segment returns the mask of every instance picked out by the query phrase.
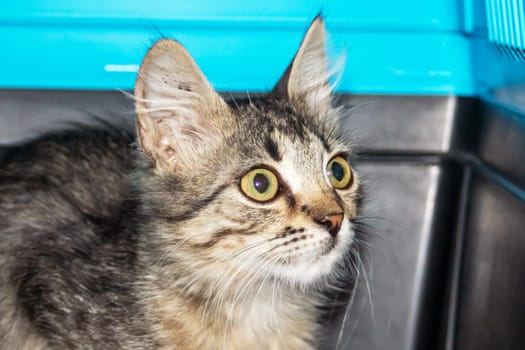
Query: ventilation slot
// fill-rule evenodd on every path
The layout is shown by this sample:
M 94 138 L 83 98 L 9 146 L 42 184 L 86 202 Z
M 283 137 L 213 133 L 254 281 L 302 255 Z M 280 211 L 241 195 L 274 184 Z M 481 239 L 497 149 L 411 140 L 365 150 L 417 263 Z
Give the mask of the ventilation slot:
M 525 10 L 524 0 L 486 0 L 487 22 L 488 28 L 489 40 L 494 43 L 500 52 L 505 56 L 521 62 L 525 62 Z

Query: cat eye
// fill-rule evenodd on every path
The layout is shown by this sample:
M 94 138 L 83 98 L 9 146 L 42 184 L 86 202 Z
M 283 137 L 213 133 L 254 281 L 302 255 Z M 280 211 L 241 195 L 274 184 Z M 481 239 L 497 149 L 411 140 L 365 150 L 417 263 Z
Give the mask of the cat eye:
M 343 156 L 336 156 L 330 160 L 326 168 L 326 175 L 330 183 L 334 188 L 339 189 L 344 189 L 349 187 L 353 182 L 353 173 L 349 163 Z
M 279 182 L 277 177 L 271 170 L 264 168 L 255 168 L 246 173 L 240 180 L 240 187 L 242 192 L 249 198 L 259 202 L 266 202 L 271 200 L 276 197 L 279 191 Z

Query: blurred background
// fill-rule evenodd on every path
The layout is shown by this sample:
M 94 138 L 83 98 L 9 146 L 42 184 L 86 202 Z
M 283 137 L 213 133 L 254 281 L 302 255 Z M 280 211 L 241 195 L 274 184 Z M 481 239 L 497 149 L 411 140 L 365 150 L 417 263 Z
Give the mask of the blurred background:
M 346 312 L 334 314 L 324 341 L 326 349 L 376 350 L 448 349 L 519 349 L 525 347 L 525 4 L 523 0 L 326 0 L 322 1 L 274 0 L 183 1 L 141 0 L 114 1 L 21 0 L 3 3 L 0 9 L 0 166 L 2 148 L 25 141 L 50 130 L 70 127 L 71 123 L 91 124 L 97 118 L 129 125 L 134 116 L 132 102 L 122 92 L 132 90 L 139 65 L 150 44 L 164 36 L 177 39 L 187 48 L 215 87 L 227 97 L 262 93 L 271 89 L 294 55 L 308 25 L 318 13 L 324 17 L 330 35 L 328 53 L 334 62 L 345 56 L 337 91 L 340 102 L 348 106 L 351 134 L 358 151 L 355 163 L 365 180 L 366 196 L 356 288 L 351 292 Z

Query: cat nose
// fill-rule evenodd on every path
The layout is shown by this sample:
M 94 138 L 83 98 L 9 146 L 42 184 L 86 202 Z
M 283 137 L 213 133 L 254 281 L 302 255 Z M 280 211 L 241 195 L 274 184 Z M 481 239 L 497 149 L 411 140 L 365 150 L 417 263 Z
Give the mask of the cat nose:
M 317 223 L 322 226 L 326 228 L 330 235 L 334 238 L 336 237 L 341 227 L 344 215 L 343 213 L 331 213 L 333 214 L 328 214 L 314 220 Z

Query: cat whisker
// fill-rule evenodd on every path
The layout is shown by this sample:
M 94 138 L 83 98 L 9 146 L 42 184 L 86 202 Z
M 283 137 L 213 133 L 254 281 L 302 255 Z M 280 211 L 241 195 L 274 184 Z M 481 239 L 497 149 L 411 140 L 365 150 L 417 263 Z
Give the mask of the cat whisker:
M 252 105 L 253 107 L 253 103 L 250 96 L 249 91 L 246 90 L 246 94 L 249 102 L 251 106 Z
M 356 256 L 359 262 L 359 266 L 360 266 L 362 270 L 368 297 L 371 311 L 371 316 L 373 324 L 374 326 L 375 324 L 375 309 L 372 296 L 372 288 L 370 284 L 369 278 L 359 252 L 357 252 Z
M 354 105 L 348 106 L 342 106 L 342 108 L 344 108 L 345 113 L 342 114 L 346 116 L 347 116 L 348 119 L 352 116 L 351 113 L 356 110 L 360 108 L 375 104 L 379 103 L 379 101 L 371 100 L 369 101 L 365 101 Z
M 368 248 L 374 248 L 374 247 L 371 243 L 364 240 L 358 238 L 354 238 L 354 241 L 357 245 Z
M 268 271 L 263 275 L 265 268 L 276 260 L 274 256 L 274 258 L 266 261 L 262 264 L 258 266 L 251 275 L 247 275 L 237 284 L 241 286 L 241 289 L 237 289 L 233 297 L 230 313 L 232 313 L 236 308 L 237 303 L 241 300 L 243 300 L 244 296 L 247 296 L 252 287 L 251 283 L 255 280 L 262 278 L 260 285 L 257 291 L 251 300 L 254 302 L 258 300 L 258 296 L 260 292 L 264 286 L 267 278 L 271 273 L 271 271 Z
M 236 251 L 229 256 L 229 258 L 234 258 L 246 251 L 249 250 L 256 248 L 264 244 L 269 242 L 269 240 L 267 239 L 262 239 L 250 243 L 246 246 Z
M 351 329 L 347 338 L 343 344 L 343 334 L 347 323 L 349 318 L 350 312 L 354 306 L 355 300 L 357 293 L 358 288 L 357 287 L 360 280 L 360 271 L 356 264 L 352 259 L 350 255 L 346 261 L 346 262 L 350 264 L 353 268 L 355 274 L 355 280 L 356 282 L 353 289 L 346 307 L 343 318 L 339 333 L 337 339 L 335 348 L 337 350 L 341 348 L 343 345 L 343 349 L 347 343 L 350 339 L 354 329 L 355 325 Z M 357 253 L 354 248 L 352 251 L 352 257 Z
M 244 254 L 257 247 L 265 243 L 267 240 L 258 240 L 260 241 L 253 242 L 248 246 L 242 249 L 227 257 L 224 261 L 231 261 L 231 259 L 239 256 Z M 215 280 L 212 284 L 213 285 L 211 294 L 210 292 L 204 309 L 206 313 L 206 311 L 212 294 L 217 290 L 219 286 L 219 282 L 221 282 L 223 277 L 224 276 L 231 272 L 232 267 L 229 267 L 220 274 Z M 248 256 L 249 260 L 246 260 L 243 256 L 242 262 L 246 263 L 254 261 L 260 256 L 256 255 L 255 256 L 251 255 L 253 256 Z M 229 286 L 231 281 L 233 281 L 236 274 L 238 274 L 243 268 L 239 267 L 231 277 L 227 285 Z
M 248 255 L 250 253 L 250 249 L 244 249 L 236 253 L 239 253 L 234 256 L 226 256 L 224 261 L 231 262 L 239 261 L 239 265 L 230 265 L 228 269 L 224 270 L 222 274 L 215 280 L 218 281 L 222 279 L 222 277 L 230 273 L 235 266 L 234 273 L 230 277 L 230 278 L 226 283 L 227 289 L 237 274 L 244 270 L 248 270 L 244 267 L 257 260 L 263 252 L 253 255 Z M 248 259 L 245 259 L 244 255 L 247 255 L 246 258 Z M 249 248 L 254 248 L 253 246 Z
M 258 277 L 261 273 L 266 265 L 270 263 L 269 262 L 262 264 L 256 264 L 253 271 L 252 275 L 248 275 L 236 283 L 237 286 L 241 286 L 245 287 L 249 285 L 249 283 L 244 281 L 248 278 L 253 276 Z M 230 313 L 226 316 L 228 317 L 227 321 L 230 328 L 233 327 L 233 313 L 235 309 L 238 291 L 240 290 L 236 289 L 233 295 L 233 300 L 230 309 Z M 222 296 L 218 305 L 218 306 L 222 308 L 221 306 L 224 302 L 224 296 Z M 232 277 L 235 277 L 241 269 L 239 268 L 236 272 Z M 232 278 L 228 283 L 228 291 L 230 288 Z M 258 257 L 263 254 L 258 254 L 257 258 Z M 256 300 L 256 297 L 251 300 Z M 242 293 L 242 289 L 241 291 L 240 293 Z M 226 338 L 226 332 L 225 335 Z
M 262 257 L 266 254 L 272 249 L 270 248 L 267 249 L 262 251 L 255 255 L 252 260 L 254 260 L 258 259 Z M 269 261 L 264 261 L 263 265 L 259 265 L 256 271 L 269 264 Z M 252 275 L 252 279 L 250 279 L 250 281 L 256 276 L 256 272 Z M 245 283 L 243 288 L 245 288 L 248 284 L 249 283 Z M 273 262 L 274 259 L 269 260 Z
M 267 266 L 274 263 L 278 260 L 279 256 L 275 256 L 268 260 L 264 264 L 259 266 L 255 272 L 253 278 L 245 282 L 247 283 L 241 282 L 241 284 L 249 285 L 253 279 L 259 280 L 259 287 L 255 293 L 249 300 L 254 304 L 259 300 L 259 296 L 261 292 L 264 288 L 268 279 L 272 274 L 272 270 L 268 270 L 264 273 Z M 272 278 L 273 282 L 273 288 L 271 296 L 271 301 L 270 320 L 271 324 L 275 315 L 275 306 L 274 302 L 275 298 L 276 288 L 278 281 Z M 242 300 L 243 305 L 246 301 L 246 297 L 251 295 L 247 292 L 251 289 L 246 289 L 240 292 L 238 300 Z M 253 306 L 249 307 L 253 309 Z M 233 305 L 235 305 L 235 300 Z
M 255 255 L 248 256 L 248 260 L 240 255 L 243 254 L 238 255 L 236 260 L 239 260 L 240 263 L 237 268 L 225 284 L 221 284 L 221 293 L 215 300 L 215 306 L 220 307 L 225 297 L 226 291 L 230 290 L 232 285 L 235 281 L 236 276 L 242 271 L 247 269 L 246 268 L 249 264 L 255 262 L 261 256 L 266 253 L 266 250 Z M 222 273 L 218 279 L 216 279 L 217 282 L 215 286 L 214 290 L 217 289 L 218 283 L 220 280 L 221 282 L 223 277 L 229 273 L 227 272 L 231 272 L 231 267 Z M 260 265 L 254 264 L 256 269 L 260 267 Z M 247 249 L 243 253 L 249 252 Z
M 231 92 L 229 94 L 231 100 L 239 110 L 240 107 L 236 100 Z
M 248 281 L 241 283 L 243 286 L 238 294 L 242 294 L 243 291 L 247 289 L 251 282 L 259 277 L 260 271 L 263 271 L 265 267 L 273 263 L 279 259 L 276 255 L 275 257 L 273 257 L 269 260 L 267 260 L 261 265 L 258 268 Z M 262 280 L 261 285 L 253 298 L 256 299 L 261 290 L 264 284 L 266 279 L 271 273 L 271 271 L 267 271 L 267 272 Z M 234 304 L 236 300 L 234 296 Z M 261 254 L 261 256 L 263 255 L 265 254 Z
M 275 303 L 275 300 L 279 290 L 278 287 L 278 281 L 274 279 L 273 280 L 272 289 L 271 308 L 271 314 L 270 321 L 272 325 L 274 322 L 274 317 L 276 321 L 277 319 Z M 279 297 L 281 297 L 281 295 L 279 292 Z
M 371 240 L 379 240 L 374 246 L 370 241 L 358 238 L 354 238 L 354 240 L 358 245 L 366 247 L 370 249 L 377 249 L 380 243 L 381 250 L 388 261 L 391 265 L 399 266 L 399 262 L 396 257 L 394 250 L 391 244 L 383 235 L 374 234 L 374 233 L 367 230 L 362 230 L 355 227 L 354 231 L 359 234 Z
M 355 222 L 361 223 L 362 220 L 379 220 L 386 221 L 386 222 L 397 226 L 400 227 L 399 223 L 396 222 L 388 218 L 379 216 L 361 216 L 359 217 L 354 219 Z
M 376 227 L 371 224 L 367 222 L 361 221 L 358 219 L 354 219 L 353 221 L 357 226 L 367 228 L 372 230 L 376 230 Z

